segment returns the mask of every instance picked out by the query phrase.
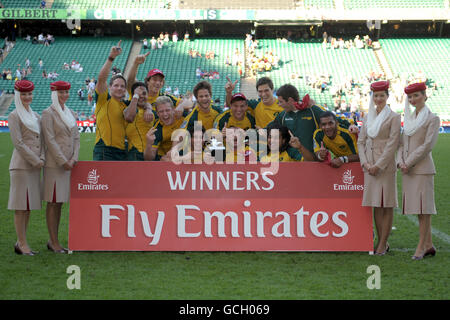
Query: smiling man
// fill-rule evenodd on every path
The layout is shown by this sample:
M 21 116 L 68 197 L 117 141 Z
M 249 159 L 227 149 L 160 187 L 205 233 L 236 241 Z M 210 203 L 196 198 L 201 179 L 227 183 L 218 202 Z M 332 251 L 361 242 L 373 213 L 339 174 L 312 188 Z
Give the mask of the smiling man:
M 319 117 L 326 111 L 315 103 L 307 93 L 301 100 L 297 88 L 290 84 L 286 84 L 277 89 L 278 103 L 283 109 L 283 111 L 277 115 L 273 122 L 275 122 L 287 127 L 294 135 L 300 139 L 302 145 L 306 147 L 310 152 L 314 152 L 313 143 L 313 135 L 316 130 L 320 128 L 319 123 Z M 336 118 L 341 127 L 348 128 L 350 132 L 358 132 L 358 128 L 352 123 L 353 121 L 348 119 Z
M 212 88 L 210 83 L 206 81 L 201 81 L 194 87 L 193 92 L 194 96 L 196 99 L 196 104 L 192 111 L 186 116 L 185 120 L 180 128 L 185 128 L 188 130 L 193 130 L 195 121 L 201 121 L 203 130 L 205 131 L 209 129 L 213 128 L 214 120 L 223 110 L 219 107 L 214 106 L 212 100 Z
M 328 156 L 328 151 L 330 151 L 334 154 L 335 158 L 331 160 L 330 165 L 333 167 L 337 168 L 341 166 L 345 163 L 359 161 L 356 136 L 348 131 L 349 130 L 339 126 L 335 114 L 329 111 L 328 111 L 321 114 L 319 118 L 320 124 L 320 129 L 317 129 L 314 133 L 313 139 L 314 147 L 314 151 L 319 161 L 325 161 Z
M 268 77 L 263 77 L 258 80 L 256 84 L 256 88 L 258 95 L 259 99 L 252 99 L 247 101 L 249 109 L 250 114 L 255 118 L 256 126 L 258 128 L 264 128 L 272 121 L 273 121 L 278 114 L 284 110 L 278 103 L 278 99 L 274 95 L 274 86 L 272 80 Z M 227 93 L 227 103 L 229 104 L 231 100 L 232 92 L 235 86 L 228 78 L 228 82 L 225 88 Z
M 157 98 L 155 105 L 157 114 L 159 118 L 154 127 L 149 130 L 146 135 L 147 144 L 144 153 L 144 160 L 158 160 L 168 152 L 172 147 L 172 140 L 171 138 L 172 134 L 175 130 L 180 128 L 184 118 L 178 118 L 175 116 L 176 110 L 170 97 L 162 96 Z
M 236 93 L 231 97 L 230 104 L 230 108 L 224 112 L 218 115 L 214 123 L 214 128 L 217 129 L 222 130 L 225 128 L 229 128 L 234 127 L 243 129 L 244 131 L 250 129 L 250 128 L 255 129 L 255 118 L 247 111 L 248 107 L 247 100 L 245 96 L 241 93 Z

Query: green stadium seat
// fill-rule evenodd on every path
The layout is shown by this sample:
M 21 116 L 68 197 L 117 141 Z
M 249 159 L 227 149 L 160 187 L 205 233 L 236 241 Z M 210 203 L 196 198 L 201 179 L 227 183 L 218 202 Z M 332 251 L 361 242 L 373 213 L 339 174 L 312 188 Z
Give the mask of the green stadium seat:
M 47 47 L 40 44 L 31 44 L 30 42 L 18 39 L 15 46 L 8 55 L 0 66 L 1 70 L 10 68 L 14 75 L 18 63 L 24 66 L 27 57 L 31 60 L 32 74 L 27 77 L 27 79 L 34 82 L 35 86 L 33 102 L 32 107 L 36 112 L 40 113 L 51 104 L 49 85 L 54 80 L 42 78 L 42 72 L 37 64 L 40 57 L 43 61 L 46 72 L 57 72 L 59 75 L 57 80 L 63 80 L 71 82 L 72 86 L 69 99 L 67 105 L 76 111 L 81 111 L 87 104 L 86 100 L 80 101 L 78 97 L 77 92 L 80 88 L 85 87 L 85 80 L 87 77 L 92 78 L 97 78 L 99 72 L 105 61 L 111 47 L 118 42 L 119 38 L 95 38 L 89 37 L 83 38 L 57 37 L 55 43 Z M 132 44 L 132 40 L 122 39 L 122 43 L 123 53 L 115 60 L 114 65 L 123 71 L 125 67 L 129 52 Z M 76 72 L 72 70 L 63 70 L 62 67 L 65 62 L 70 64 L 72 60 L 78 61 L 83 68 L 83 72 Z M 0 80 L 0 90 L 6 90 L 13 91 L 14 85 L 14 81 Z M 13 102 L 6 115 L 7 116 L 15 107 Z
M 432 81 L 437 83 L 438 90 L 431 90 L 431 95 L 427 101 L 427 105 L 431 108 L 432 111 L 438 114 L 443 118 L 450 119 L 450 107 L 449 103 L 450 99 L 450 81 L 448 75 L 448 71 L 450 68 L 450 39 L 406 39 L 384 39 L 380 40 L 385 55 L 389 62 L 394 74 L 404 74 L 408 75 L 421 71 Z

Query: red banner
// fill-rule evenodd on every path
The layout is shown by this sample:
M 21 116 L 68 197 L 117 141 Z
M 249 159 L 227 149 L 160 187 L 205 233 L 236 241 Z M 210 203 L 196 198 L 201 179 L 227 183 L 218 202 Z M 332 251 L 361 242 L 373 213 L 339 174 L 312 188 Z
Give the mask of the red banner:
M 72 172 L 69 229 L 69 249 L 78 251 L 300 251 L 373 251 L 372 216 L 370 208 L 362 207 L 363 174 L 359 163 L 349 163 L 336 170 L 325 164 L 309 162 L 295 163 L 281 163 L 276 174 L 261 174 L 262 165 L 216 164 L 212 165 L 202 164 L 177 165 L 166 162 L 104 162 L 80 161 Z

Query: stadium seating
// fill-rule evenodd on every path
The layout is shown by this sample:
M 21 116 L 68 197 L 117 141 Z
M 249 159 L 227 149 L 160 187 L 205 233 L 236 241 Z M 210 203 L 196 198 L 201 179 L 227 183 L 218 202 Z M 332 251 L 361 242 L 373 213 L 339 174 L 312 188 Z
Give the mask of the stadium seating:
M 380 71 L 372 50 L 360 49 L 353 49 L 349 50 L 343 49 L 323 49 L 321 42 L 313 42 L 307 41 L 298 43 L 288 42 L 284 42 L 277 40 L 261 39 L 260 41 L 260 48 L 255 52 L 260 54 L 270 50 L 280 58 L 280 67 L 271 71 L 259 73 L 256 77 L 269 76 L 273 81 L 276 88 L 286 83 L 290 83 L 296 86 L 299 90 L 301 94 L 309 93 L 312 98 L 320 104 L 326 104 L 330 108 L 333 104 L 332 97 L 328 90 L 323 93 L 319 93 L 315 90 L 307 85 L 304 76 L 311 75 L 330 74 L 332 83 L 339 82 L 349 76 L 355 79 L 359 79 L 371 71 Z M 295 73 L 303 77 L 292 79 L 291 75 Z
M 304 0 L 304 6 L 305 8 L 309 8 L 313 7 L 318 8 L 333 9 L 334 7 L 334 1 L 332 0 Z
M 245 1 L 239 0 L 215 1 L 205 0 L 184 0 L 179 2 L 179 9 L 242 9 L 240 10 L 247 9 L 259 10 L 262 9 L 266 10 L 269 9 L 294 9 L 296 0 L 281 0 L 277 1 L 267 0 L 249 0 Z M 331 0 L 325 0 L 328 1 L 333 1 Z
M 419 0 L 344 0 L 344 5 L 346 9 L 362 9 L 385 8 L 444 8 L 444 0 L 425 0 L 427 1 Z
M 170 1 L 160 0 L 55 0 L 53 4 L 52 8 L 66 8 L 71 7 L 83 9 L 91 9 L 114 8 L 162 8 Z
M 176 43 L 170 42 L 161 49 L 152 50 L 151 54 L 147 58 L 144 64 L 139 67 L 137 78 L 142 81 L 150 69 L 157 68 L 161 69 L 165 75 L 165 85 L 172 87 L 172 93 L 176 86 L 182 95 L 188 91 L 192 92 L 194 86 L 199 81 L 196 76 L 196 70 L 198 66 L 204 72 L 214 71 L 219 72 L 220 78 L 211 80 L 205 79 L 211 83 L 213 88 L 213 99 L 219 98 L 222 104 L 225 100 L 225 94 L 224 87 L 226 83 L 226 75 L 234 80 L 239 78 L 238 70 L 236 66 L 226 66 L 225 63 L 226 56 L 232 57 L 233 53 L 237 47 L 241 53 L 244 51 L 244 44 L 243 40 L 235 39 L 197 39 L 189 42 L 179 41 Z M 199 51 L 203 57 L 191 58 L 187 52 L 191 49 Z M 215 53 L 215 59 L 205 59 L 205 52 L 212 49 Z M 149 51 L 142 48 L 141 54 Z M 239 90 L 238 86 L 235 90 Z
M 99 72 L 105 61 L 111 47 L 118 42 L 118 38 L 67 38 L 57 37 L 55 43 L 48 47 L 41 44 L 32 44 L 28 41 L 21 40 L 17 40 L 16 44 L 4 61 L 0 66 L 1 70 L 10 68 L 13 73 L 13 78 L 18 64 L 25 65 L 25 61 L 27 57 L 30 59 L 33 73 L 26 78 L 34 82 L 35 88 L 32 108 L 39 113 L 51 104 L 49 84 L 56 80 L 46 79 L 42 78 L 42 72 L 38 65 L 38 59 L 41 58 L 44 64 L 43 68 L 47 73 L 56 71 L 59 75 L 57 80 L 63 80 L 71 82 L 72 86 L 69 99 L 67 105 L 79 112 L 83 112 L 89 116 L 91 109 L 87 104 L 86 100 L 80 102 L 77 92 L 80 88 L 85 87 L 85 78 L 97 78 Z M 124 70 L 132 42 L 131 40 L 122 39 L 123 54 L 118 57 L 113 64 L 121 70 Z M 72 70 L 62 70 L 63 63 L 71 64 L 72 60 L 78 61 L 83 68 L 83 72 L 76 72 Z M 13 91 L 14 85 L 14 81 L 0 80 L 0 89 Z M 7 111 L 6 116 L 14 109 L 14 102 Z
M 162 8 L 170 2 L 172 1 L 166 0 L 99 0 L 54 0 L 52 4 L 51 1 L 47 1 L 46 8 L 59 9 L 73 8 L 86 9 L 118 8 Z M 3 5 L 7 8 L 33 8 L 40 7 L 41 0 L 2 0 Z
M 448 70 L 450 70 L 450 39 L 403 39 L 384 39 L 380 40 L 384 52 L 393 70 L 394 74 L 399 74 L 406 73 L 407 75 L 421 71 L 426 75 L 429 80 L 437 83 L 438 90 L 432 90 L 432 93 L 426 104 L 435 112 L 449 120 L 450 118 L 450 110 L 449 106 L 450 96 Z

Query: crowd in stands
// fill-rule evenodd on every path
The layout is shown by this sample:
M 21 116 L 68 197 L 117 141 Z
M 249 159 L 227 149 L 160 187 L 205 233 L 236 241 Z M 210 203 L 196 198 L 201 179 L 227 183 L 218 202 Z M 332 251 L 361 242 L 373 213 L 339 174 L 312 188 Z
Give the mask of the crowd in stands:
M 27 35 L 24 39 L 24 40 L 29 41 L 33 44 L 42 44 L 45 46 L 49 46 L 55 42 L 55 39 L 53 35 L 49 34 L 46 35 L 46 36 L 42 33 L 41 32 L 38 36 L 34 36 L 32 39 L 28 33 Z
M 170 36 L 168 32 L 161 32 L 157 38 L 156 39 L 153 35 L 151 39 L 143 38 L 142 42 L 144 49 L 153 49 L 151 50 L 163 49 L 164 46 L 169 44 L 171 38 L 173 43 L 177 43 L 179 39 L 178 31 L 174 31 L 171 36 Z M 189 34 L 187 31 L 184 36 L 184 41 L 189 41 Z
M 255 76 L 260 72 L 266 72 L 270 71 L 279 67 L 280 58 L 275 54 L 271 51 L 267 51 L 263 53 L 257 53 L 256 50 L 259 47 L 258 40 L 254 39 L 251 34 L 247 34 L 245 39 L 246 47 L 246 54 L 247 62 L 250 71 L 253 76 Z
M 325 31 L 322 36 L 322 47 L 325 49 L 350 49 L 354 48 L 359 49 L 366 49 L 373 48 L 373 42 L 371 38 L 367 34 L 361 39 L 359 35 L 356 35 L 354 39 L 345 40 L 341 37 L 338 39 L 332 36 L 327 34 Z

